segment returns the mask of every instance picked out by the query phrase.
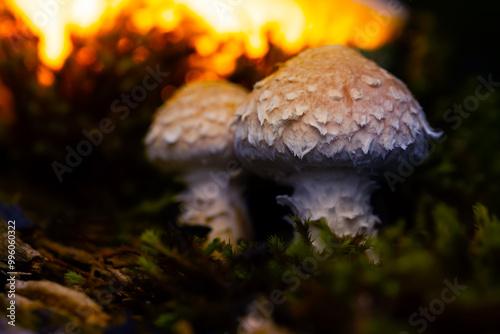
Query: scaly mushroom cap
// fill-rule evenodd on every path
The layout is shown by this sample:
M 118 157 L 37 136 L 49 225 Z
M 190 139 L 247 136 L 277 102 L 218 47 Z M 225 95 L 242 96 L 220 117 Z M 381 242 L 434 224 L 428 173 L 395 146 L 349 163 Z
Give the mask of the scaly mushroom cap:
M 159 109 L 145 139 L 149 159 L 169 169 L 182 168 L 190 165 L 194 162 L 204 165 L 216 164 L 220 161 L 224 163 L 234 156 L 233 145 L 233 136 L 234 130 L 229 128 L 234 119 L 234 115 L 237 109 L 249 94 L 244 88 L 231 83 L 220 81 L 202 81 L 181 88 Z
M 403 83 L 398 79 L 354 50 L 340 46 L 324 46 L 307 50 L 287 62 L 277 71 L 255 85 L 254 90 L 238 111 L 238 123 L 235 133 L 235 152 L 245 166 L 263 175 L 276 175 L 277 170 L 284 173 L 317 168 L 342 167 L 356 167 L 383 168 L 395 163 L 401 155 L 413 153 L 416 159 L 427 156 L 427 138 L 440 135 L 431 129 L 420 106 Z

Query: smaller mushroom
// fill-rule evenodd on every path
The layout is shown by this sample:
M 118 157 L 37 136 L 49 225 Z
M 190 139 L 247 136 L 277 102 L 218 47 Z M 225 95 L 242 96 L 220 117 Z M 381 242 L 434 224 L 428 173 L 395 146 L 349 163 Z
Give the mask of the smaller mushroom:
M 203 81 L 180 88 L 158 111 L 145 139 L 149 159 L 165 171 L 179 173 L 181 179 L 187 183 L 187 189 L 176 197 L 182 204 L 180 222 L 211 227 L 210 239 L 218 237 L 235 245 L 238 239 L 250 237 L 251 231 L 236 178 L 240 171 L 233 149 L 233 135 L 234 131 L 231 127 L 237 107 L 244 101 L 248 94 L 244 88 L 231 83 L 220 81 Z
M 420 106 L 402 82 L 373 62 L 351 49 L 340 46 L 325 46 L 307 50 L 287 62 L 277 71 L 256 84 L 245 104 L 240 107 L 235 135 L 235 151 L 243 166 L 263 176 L 273 177 L 278 181 L 294 187 L 293 196 L 278 196 L 279 202 L 290 206 L 299 216 L 326 221 L 331 230 L 340 235 L 353 235 L 359 232 L 374 234 L 379 218 L 373 214 L 369 196 L 377 186 L 371 177 L 396 166 L 402 158 L 420 161 L 427 156 L 427 139 L 441 135 L 431 129 Z M 314 230 L 315 246 L 322 248 L 318 230 Z

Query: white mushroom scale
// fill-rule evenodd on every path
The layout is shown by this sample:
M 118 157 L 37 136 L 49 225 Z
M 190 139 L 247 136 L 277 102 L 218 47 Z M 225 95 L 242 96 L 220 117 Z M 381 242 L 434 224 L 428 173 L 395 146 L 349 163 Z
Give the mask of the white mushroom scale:
M 427 138 L 441 136 L 428 125 L 421 107 L 401 81 L 354 50 L 340 46 L 324 46 L 305 51 L 282 65 L 279 70 L 255 84 L 253 92 L 239 110 L 234 142 L 236 153 L 243 166 L 265 177 L 273 177 L 279 182 L 294 186 L 293 196 L 278 196 L 278 202 L 291 206 L 299 216 L 316 220 L 324 219 L 332 231 L 340 235 L 353 235 L 358 232 L 373 233 L 379 220 L 373 213 L 369 198 L 376 187 L 370 176 L 393 167 L 404 157 L 419 159 L 426 157 L 428 150 Z

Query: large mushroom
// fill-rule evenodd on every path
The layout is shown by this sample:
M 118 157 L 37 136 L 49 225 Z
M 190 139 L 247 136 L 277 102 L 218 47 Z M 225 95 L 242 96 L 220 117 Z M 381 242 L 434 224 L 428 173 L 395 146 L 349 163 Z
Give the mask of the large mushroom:
M 324 46 L 305 51 L 282 65 L 280 69 L 255 85 L 252 93 L 238 111 L 237 127 L 235 133 L 235 151 L 243 166 L 263 176 L 272 177 L 279 182 L 293 186 L 293 196 L 279 196 L 278 201 L 291 207 L 299 216 L 325 220 L 332 231 L 339 235 L 353 235 L 359 232 L 373 234 L 379 219 L 372 212 L 370 197 L 376 185 L 370 176 L 394 167 L 400 160 L 411 155 L 414 161 L 426 157 L 428 149 L 427 138 L 440 136 L 428 125 L 421 107 L 401 81 L 354 50 L 340 46 Z M 314 237 L 318 239 L 318 230 L 314 230 Z M 320 246 L 322 241 L 316 240 L 315 245 Z
M 149 159 L 166 171 L 178 173 L 187 186 L 186 190 L 177 197 L 182 203 L 180 220 L 184 223 L 203 225 L 211 228 L 209 239 L 218 237 L 235 245 L 238 238 L 248 238 L 251 234 L 240 192 L 234 180 L 240 170 L 233 148 L 233 130 L 230 126 L 234 119 L 234 114 L 249 93 L 238 85 L 222 81 L 202 81 L 183 87 L 159 109 L 145 139 Z

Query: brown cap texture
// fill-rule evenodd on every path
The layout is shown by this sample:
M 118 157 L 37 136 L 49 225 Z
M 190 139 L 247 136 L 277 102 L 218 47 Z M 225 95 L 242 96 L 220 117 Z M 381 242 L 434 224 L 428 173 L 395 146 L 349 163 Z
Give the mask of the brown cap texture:
M 238 85 L 222 81 L 201 81 L 196 83 L 181 87 L 163 106 L 158 109 L 152 124 L 145 139 L 149 159 L 163 165 L 177 168 L 192 165 L 193 162 L 204 165 L 216 164 L 220 161 L 225 162 L 234 155 L 233 150 L 233 131 L 230 126 L 234 119 L 235 112 L 248 95 L 247 91 Z
M 280 69 L 255 85 L 253 91 L 238 111 L 238 119 L 235 134 L 235 152 L 245 166 L 261 174 L 275 174 L 278 169 L 284 173 L 318 168 L 341 167 L 353 167 L 384 168 L 397 162 L 400 155 L 413 154 L 417 159 L 427 156 L 427 138 L 440 135 L 431 129 L 419 104 L 401 81 L 354 50 L 341 46 L 325 46 L 306 50 L 282 65 Z

